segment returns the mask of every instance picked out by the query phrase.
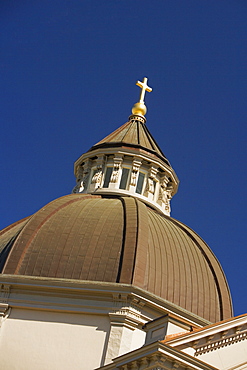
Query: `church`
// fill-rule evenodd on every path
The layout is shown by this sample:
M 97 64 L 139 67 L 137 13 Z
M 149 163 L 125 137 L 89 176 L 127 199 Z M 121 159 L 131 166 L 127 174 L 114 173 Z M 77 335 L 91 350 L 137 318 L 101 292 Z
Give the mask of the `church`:
M 0 267 L 1 271 L 0 300 L 0 370 L 65 370 L 70 369 L 95 370 L 189 370 L 247 370 L 247 314 L 234 317 L 230 292 L 224 272 L 218 260 L 208 245 L 190 227 L 170 217 L 170 201 L 178 190 L 179 180 L 169 161 L 147 127 L 146 118 L 145 94 L 152 91 L 145 78 L 137 83 L 140 88 L 140 99 L 133 107 L 128 121 L 97 143 L 79 158 L 74 165 L 76 184 L 71 194 L 58 198 L 41 208 L 38 212 L 7 227 L 0 232 Z

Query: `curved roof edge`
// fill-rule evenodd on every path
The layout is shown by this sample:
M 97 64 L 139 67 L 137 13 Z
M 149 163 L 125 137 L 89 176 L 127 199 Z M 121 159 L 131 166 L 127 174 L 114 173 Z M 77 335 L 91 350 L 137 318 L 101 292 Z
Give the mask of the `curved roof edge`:
M 219 261 L 215 255 L 212 250 L 204 240 L 192 229 L 190 227 L 175 219 L 170 217 L 170 220 L 181 228 L 182 228 L 184 232 L 190 236 L 190 237 L 195 243 L 201 251 L 207 261 L 215 281 L 216 286 L 218 294 L 220 304 L 220 308 L 221 320 L 222 320 L 226 317 L 233 317 L 233 306 L 229 286 L 225 274 L 221 265 Z M 222 298 L 227 296 L 231 299 L 228 300 Z M 201 247 L 200 243 L 203 243 L 205 249 Z

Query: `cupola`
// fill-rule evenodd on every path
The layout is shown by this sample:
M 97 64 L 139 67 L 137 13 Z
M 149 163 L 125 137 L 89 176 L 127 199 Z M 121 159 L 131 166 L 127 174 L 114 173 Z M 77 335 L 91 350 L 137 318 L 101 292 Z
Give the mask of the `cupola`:
M 100 141 L 84 154 L 75 162 L 74 171 L 77 180 L 77 184 L 73 190 L 74 193 L 84 193 L 104 195 L 110 195 L 133 196 L 161 211 L 166 215 L 170 216 L 170 199 L 176 194 L 179 182 L 174 170 L 146 126 L 146 120 L 145 115 L 147 110 L 144 100 L 146 90 L 151 93 L 152 89 L 147 84 L 146 76 L 141 83 L 139 80 L 136 84 L 141 88 L 140 99 L 132 108 L 132 113 L 126 123 Z

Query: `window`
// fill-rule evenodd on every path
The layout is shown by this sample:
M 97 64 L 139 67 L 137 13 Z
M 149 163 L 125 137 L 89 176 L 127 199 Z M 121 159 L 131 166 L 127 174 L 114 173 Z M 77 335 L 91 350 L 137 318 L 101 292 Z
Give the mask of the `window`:
M 109 186 L 109 184 L 111 176 L 113 169 L 113 167 L 107 167 L 105 175 L 103 187 L 105 188 Z
M 122 174 L 119 188 L 122 189 L 126 189 L 127 185 L 128 178 L 129 176 L 129 172 L 130 170 L 126 168 L 123 168 L 122 170 Z
M 155 196 L 156 183 L 157 182 L 153 180 L 153 192 Z
M 136 189 L 136 193 L 141 194 L 142 192 L 143 185 L 145 176 L 144 174 L 140 172 L 138 178 Z

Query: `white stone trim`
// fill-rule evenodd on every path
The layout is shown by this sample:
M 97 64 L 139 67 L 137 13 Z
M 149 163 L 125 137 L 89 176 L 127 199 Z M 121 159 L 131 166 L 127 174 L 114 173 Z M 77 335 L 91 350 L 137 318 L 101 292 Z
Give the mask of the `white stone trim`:
M 207 344 L 200 346 L 196 347 L 195 356 L 198 356 L 218 349 L 221 348 L 232 345 L 239 342 L 247 339 L 247 330 L 244 331 L 233 335 L 230 335 L 226 337 L 222 337 L 221 339 L 212 341 L 209 340 Z
M 214 370 L 216 368 L 203 362 L 198 359 L 184 353 L 166 345 L 160 342 L 156 342 L 149 345 L 140 348 L 134 351 L 132 351 L 114 359 L 112 363 L 99 368 L 98 370 L 166 370 L 170 369 L 179 370 Z
M 131 307 L 140 311 L 141 318 L 141 322 L 145 323 L 151 320 L 166 314 L 173 314 L 179 319 L 186 320 L 193 326 L 200 327 L 205 326 L 209 322 L 194 314 L 179 307 L 172 303 L 142 289 L 128 284 L 83 281 L 79 281 L 71 279 L 61 279 L 7 275 L 1 275 L 1 281 L 3 285 L 11 285 L 11 288 L 8 299 L 8 306 L 15 308 L 26 308 L 39 309 L 60 312 L 103 314 L 108 314 L 110 312 L 114 312 L 120 307 Z M 115 296 L 126 300 L 117 307 Z
M 193 347 L 199 346 L 199 340 L 204 339 L 202 338 L 207 338 L 207 343 L 211 343 L 212 340 L 215 336 L 220 334 L 222 340 L 226 337 L 226 333 L 235 328 L 235 334 L 239 334 L 241 330 L 244 332 L 247 326 L 247 315 L 241 315 L 243 316 L 234 317 L 231 319 L 220 322 L 219 323 L 210 325 L 199 331 L 192 332 L 188 335 L 172 339 L 167 342 L 170 345 L 175 347 L 191 343 L 193 344 Z
M 179 182 L 173 169 L 163 161 L 154 155 L 143 150 L 137 151 L 131 148 L 122 148 L 100 148 L 84 154 L 75 164 L 75 173 L 77 177 L 77 185 L 72 192 L 80 192 L 93 194 L 96 192 L 99 194 L 120 195 L 125 191 L 127 195 L 131 195 L 142 200 L 168 216 L 170 216 L 170 201 L 172 197 L 177 191 Z M 130 175 L 126 189 L 119 189 L 122 171 L 122 167 L 130 168 Z M 140 172 L 145 175 L 143 186 L 141 194 L 136 193 L 136 188 Z M 108 167 L 112 167 L 112 171 L 109 183 L 107 187 L 103 187 L 105 174 Z M 83 162 L 83 176 L 78 177 L 78 170 Z M 104 166 L 99 164 L 98 158 L 105 158 Z M 88 167 L 85 163 L 90 163 L 90 174 L 88 174 Z M 156 185 L 154 190 L 154 180 Z M 91 177 L 92 183 L 89 182 Z M 92 174 L 96 169 L 96 173 Z

